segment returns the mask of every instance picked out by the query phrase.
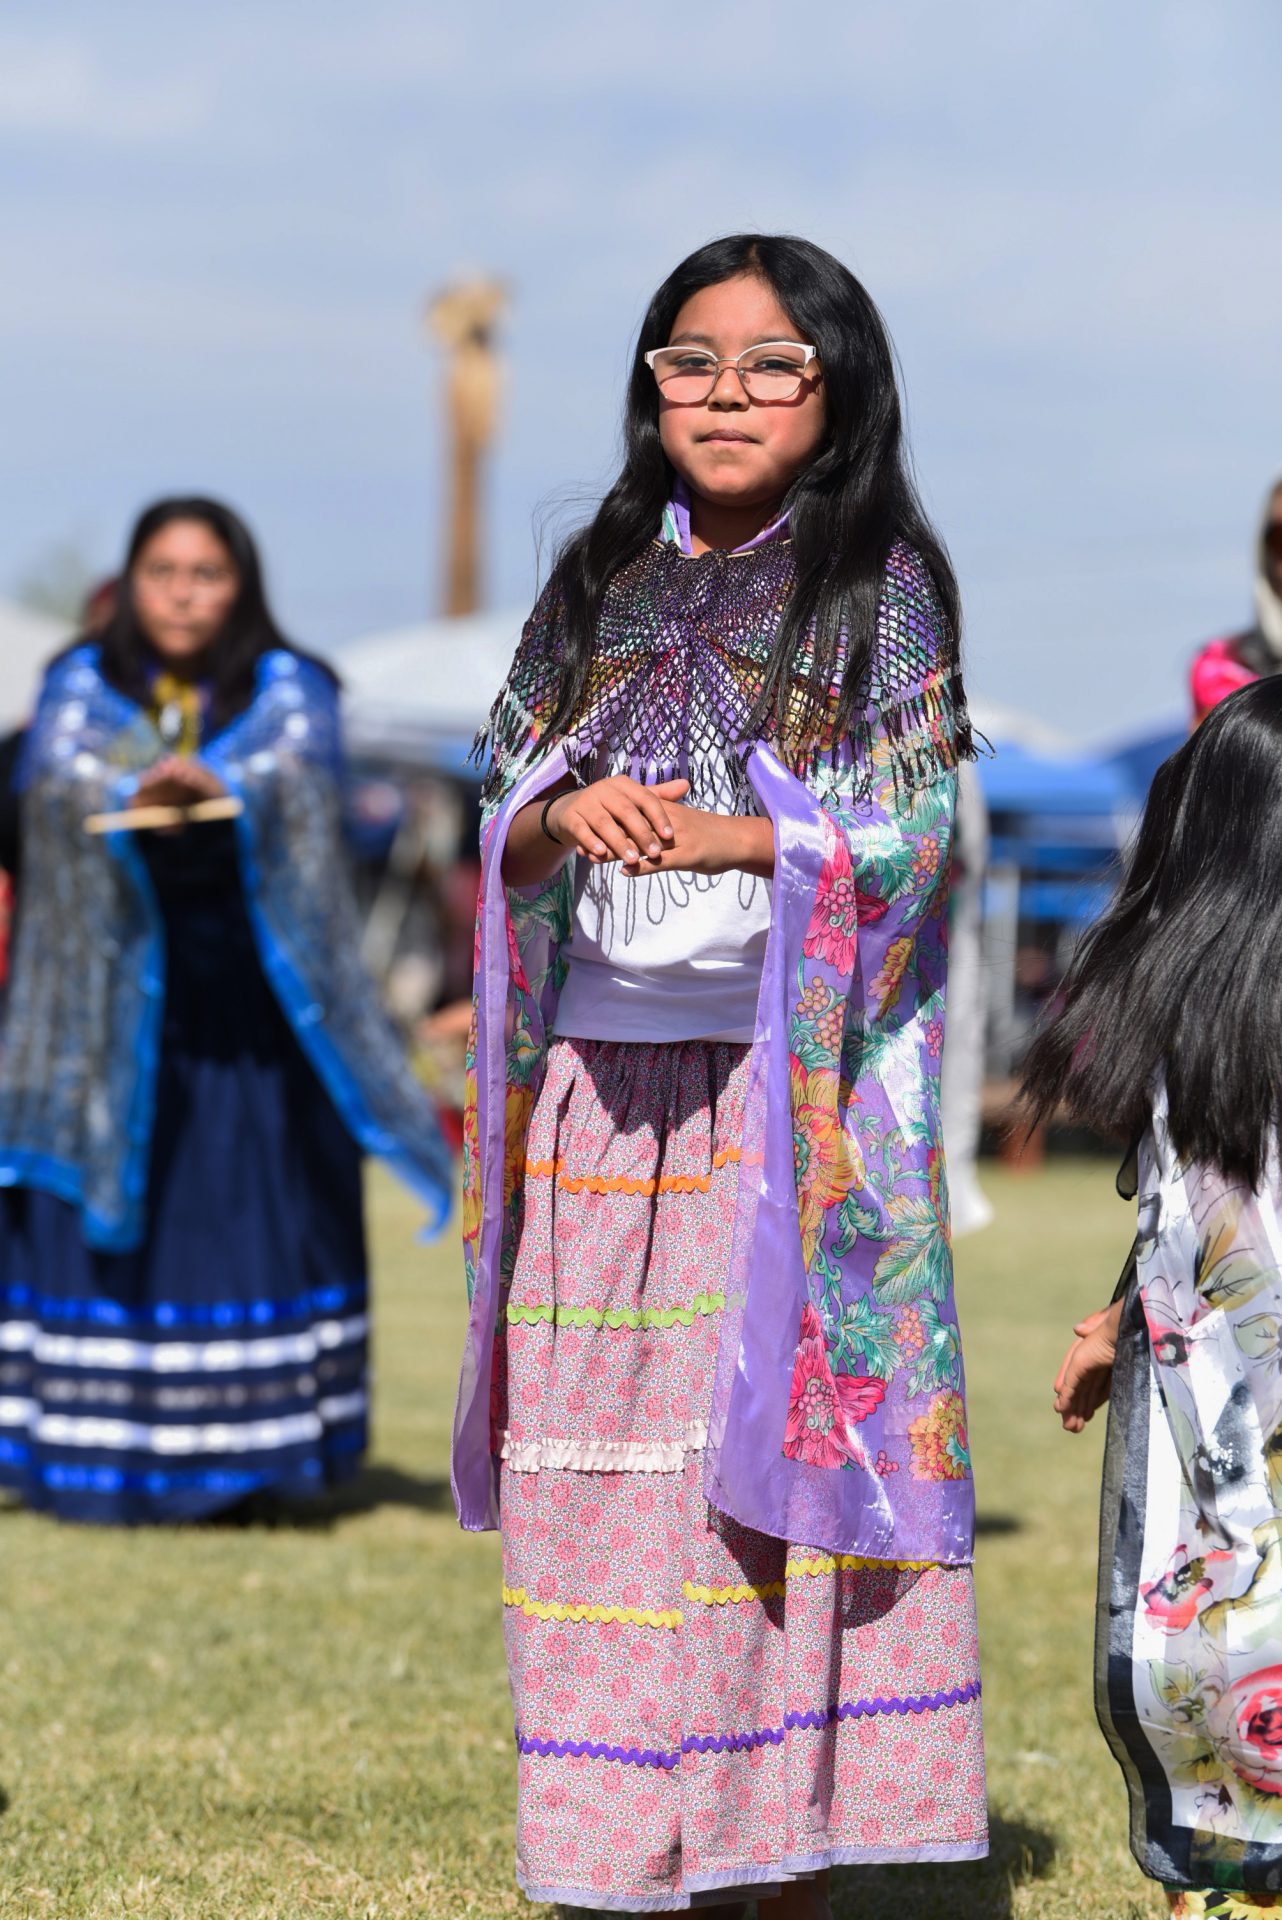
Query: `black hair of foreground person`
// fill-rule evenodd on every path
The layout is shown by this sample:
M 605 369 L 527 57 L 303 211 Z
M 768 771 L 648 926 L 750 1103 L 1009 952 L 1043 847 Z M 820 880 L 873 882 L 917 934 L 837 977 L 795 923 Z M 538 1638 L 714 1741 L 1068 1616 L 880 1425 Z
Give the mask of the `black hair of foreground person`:
M 148 673 L 155 659 L 135 610 L 130 582 L 140 555 L 153 536 L 175 522 L 195 521 L 208 528 L 229 552 L 240 586 L 227 621 L 211 650 L 208 663 L 213 723 L 219 727 L 247 707 L 253 696 L 257 662 L 264 653 L 278 649 L 300 652 L 280 631 L 268 603 L 258 547 L 245 521 L 230 507 L 204 495 L 166 497 L 142 511 L 131 532 L 113 614 L 97 637 L 103 676 L 128 697 L 142 704 L 147 698 Z M 312 661 L 330 672 L 324 662 Z
M 678 311 L 698 291 L 741 274 L 759 275 L 794 321 L 799 340 L 817 347 L 824 387 L 827 435 L 818 456 L 801 470 L 784 502 L 795 552 L 797 580 L 753 719 L 767 737 L 779 734 L 790 692 L 795 696 L 795 644 L 815 623 L 814 701 L 801 726 L 815 738 L 833 718 L 837 736 L 849 731 L 872 649 L 888 554 L 897 538 L 916 548 L 931 576 L 954 636 L 961 636 L 960 598 L 947 550 L 927 519 L 908 469 L 893 351 L 885 323 L 867 291 L 845 266 L 816 244 L 795 236 L 739 234 L 709 242 L 682 261 L 653 295 L 637 339 L 625 402 L 623 468 L 590 523 L 564 543 L 554 567 L 565 605 L 565 668 L 546 734 L 555 738 L 576 713 L 583 697 L 604 596 L 612 578 L 653 540 L 675 477 L 660 444 L 658 388 L 643 355 L 668 343 Z M 826 709 L 843 626 L 849 634 L 849 652 L 835 717 Z
M 1034 1044 L 1025 1066 L 1025 1091 L 1042 1115 L 1063 1100 L 1078 1120 L 1104 1133 L 1133 1138 L 1148 1124 L 1150 1087 L 1159 1069 L 1166 1075 L 1171 1135 L 1178 1154 L 1261 1186 L 1282 1090 L 1282 678 L 1269 678 L 1226 697 L 1156 775 L 1118 896 L 1080 946 L 1065 981 L 1061 1011 Z

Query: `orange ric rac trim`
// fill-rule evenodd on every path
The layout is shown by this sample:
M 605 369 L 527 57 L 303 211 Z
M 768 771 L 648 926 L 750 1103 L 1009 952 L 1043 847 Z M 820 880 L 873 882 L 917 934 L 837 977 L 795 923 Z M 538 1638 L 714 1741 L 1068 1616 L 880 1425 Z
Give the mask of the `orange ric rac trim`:
M 587 1192 L 599 1194 L 618 1193 L 651 1197 L 657 1193 L 678 1192 L 709 1192 L 711 1183 L 711 1175 L 666 1175 L 648 1179 L 635 1179 L 625 1176 L 573 1175 L 565 1172 L 563 1160 L 526 1158 L 525 1173 L 527 1178 L 555 1178 L 559 1188 L 572 1193 Z M 712 1163 L 714 1170 L 741 1162 L 741 1148 L 730 1147 L 716 1151 Z

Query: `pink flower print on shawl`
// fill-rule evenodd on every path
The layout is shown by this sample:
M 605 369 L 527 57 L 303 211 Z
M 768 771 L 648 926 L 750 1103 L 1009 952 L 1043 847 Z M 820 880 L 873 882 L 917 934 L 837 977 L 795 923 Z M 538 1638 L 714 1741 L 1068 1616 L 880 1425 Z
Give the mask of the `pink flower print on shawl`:
M 1282 1797 L 1282 1667 L 1276 1665 L 1249 1674 L 1230 1685 L 1208 1711 L 1206 1724 L 1216 1747 L 1233 1771 L 1258 1793 Z
M 512 986 L 515 991 L 529 994 L 531 990 L 529 980 L 519 947 L 513 916 L 509 910 L 506 914 L 506 930 L 510 971 Z
M 858 926 L 876 923 L 889 910 L 886 903 L 859 890 L 855 884 L 849 842 L 826 821 L 828 850 L 819 880 L 810 924 L 803 943 L 804 955 L 825 961 L 847 977 L 854 974 L 856 963 Z
M 1149 1584 L 1139 1587 L 1146 1618 L 1170 1635 L 1182 1633 L 1194 1622 L 1207 1594 L 1213 1592 L 1215 1583 L 1207 1568 L 1219 1563 L 1234 1564 L 1235 1554 L 1225 1551 L 1210 1551 L 1203 1554 L 1192 1554 L 1182 1542 L 1171 1556 L 1163 1573 Z
M 783 1451 L 788 1456 L 823 1468 L 839 1467 L 848 1462 L 862 1466 L 867 1464 L 862 1447 L 851 1430 L 880 1404 L 886 1392 L 881 1379 L 833 1374 L 825 1347 L 822 1324 L 816 1308 L 807 1301 L 802 1311 L 800 1336 L 794 1368 Z

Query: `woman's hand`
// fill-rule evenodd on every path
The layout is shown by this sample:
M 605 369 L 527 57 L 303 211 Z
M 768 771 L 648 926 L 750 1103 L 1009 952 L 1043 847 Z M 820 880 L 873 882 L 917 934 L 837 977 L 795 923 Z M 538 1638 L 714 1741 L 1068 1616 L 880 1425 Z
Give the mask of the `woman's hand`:
M 1057 1374 L 1054 1390 L 1054 1405 L 1066 1431 L 1079 1433 L 1109 1396 L 1123 1302 L 1119 1299 L 1109 1307 L 1091 1314 L 1074 1327 L 1075 1338 Z
M 167 756 L 156 762 L 142 777 L 130 803 L 132 808 L 159 806 L 187 806 L 201 800 L 216 798 L 225 794 L 226 788 L 212 771 L 198 762 L 176 756 Z

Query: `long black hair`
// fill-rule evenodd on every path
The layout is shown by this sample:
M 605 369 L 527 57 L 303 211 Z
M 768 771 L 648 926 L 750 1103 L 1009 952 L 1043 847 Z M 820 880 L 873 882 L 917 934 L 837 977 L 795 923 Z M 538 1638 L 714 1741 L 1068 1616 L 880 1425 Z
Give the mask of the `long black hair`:
M 816 345 L 823 372 L 826 412 L 825 437 L 813 461 L 797 476 L 786 498 L 797 578 L 754 718 L 764 731 L 781 732 L 798 641 L 814 626 L 811 709 L 800 716 L 802 727 L 818 737 L 828 725 L 847 732 L 870 660 L 887 556 L 897 538 L 915 546 L 931 576 L 955 640 L 960 632 L 960 598 L 948 554 L 926 517 L 908 469 L 892 346 L 884 322 L 869 294 L 849 270 L 825 250 L 797 236 L 738 234 L 712 241 L 683 260 L 662 284 L 650 303 L 637 340 L 625 403 L 623 468 L 590 523 L 565 543 L 553 568 L 565 613 L 564 670 L 547 730 L 550 738 L 570 723 L 583 698 L 603 598 L 613 577 L 654 538 L 675 479 L 659 438 L 657 387 L 643 354 L 668 343 L 677 313 L 696 292 L 741 274 L 757 275 L 772 289 L 804 340 Z M 848 649 L 836 710 L 827 707 L 844 629 Z
M 139 622 L 133 598 L 132 577 L 137 560 L 149 540 L 165 527 L 179 521 L 195 521 L 209 529 L 228 551 L 240 586 L 225 625 L 209 649 L 208 676 L 211 682 L 211 724 L 221 726 L 251 703 L 257 662 L 264 653 L 278 648 L 298 652 L 280 631 L 269 607 L 257 544 L 243 519 L 225 504 L 204 496 L 173 496 L 153 503 L 140 514 L 131 533 L 111 618 L 96 635 L 103 675 L 133 700 L 146 700 L 149 670 L 155 665 L 155 654 Z
M 1062 1008 L 1033 1046 L 1025 1066 L 1025 1091 L 1043 1114 L 1062 1100 L 1078 1119 L 1107 1133 L 1133 1138 L 1148 1122 L 1150 1084 L 1159 1069 L 1166 1073 L 1171 1137 L 1178 1153 L 1260 1186 L 1272 1131 L 1278 1125 L 1282 1072 L 1282 679 L 1275 676 L 1239 690 L 1215 708 L 1197 731 L 1158 771 L 1116 901 L 1086 937 L 1066 977 Z

